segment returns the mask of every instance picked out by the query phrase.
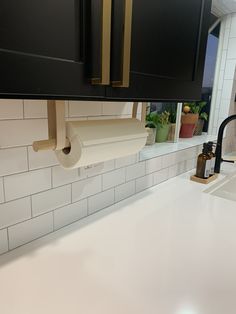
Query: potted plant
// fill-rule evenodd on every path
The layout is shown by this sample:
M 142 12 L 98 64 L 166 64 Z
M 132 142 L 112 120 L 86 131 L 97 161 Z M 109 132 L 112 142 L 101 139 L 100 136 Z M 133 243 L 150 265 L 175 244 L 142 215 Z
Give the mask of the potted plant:
M 170 112 L 166 111 L 163 112 L 159 114 L 157 113 L 156 112 L 154 122 L 156 125 L 157 130 L 156 133 L 156 142 L 160 143 L 163 142 L 167 141 L 170 128 L 170 121 L 169 123 Z
M 202 133 L 205 121 L 209 120 L 208 119 L 208 114 L 206 112 L 202 112 L 199 117 L 194 133 L 194 135 L 202 135 Z
M 155 119 L 156 121 L 156 116 L 155 118 L 156 113 L 152 112 L 154 113 L 149 113 L 146 117 L 146 123 L 145 127 L 147 132 L 148 132 L 148 136 L 147 138 L 146 145 L 151 145 L 155 144 L 156 134 L 156 125 L 154 121 Z
M 202 102 L 204 101 L 200 102 L 184 103 L 183 113 L 181 117 L 181 122 L 180 137 L 183 138 L 189 138 L 193 137 L 198 121 L 199 117 L 199 115 L 202 109 L 206 104 L 206 102 Z

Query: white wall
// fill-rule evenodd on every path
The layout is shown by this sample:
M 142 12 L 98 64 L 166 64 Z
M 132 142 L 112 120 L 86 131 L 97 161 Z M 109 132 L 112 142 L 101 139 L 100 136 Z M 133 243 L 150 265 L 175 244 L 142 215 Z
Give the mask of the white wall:
M 195 167 L 195 163 L 199 150 L 198 146 L 175 153 L 140 162 L 137 155 L 107 162 L 94 169 L 78 169 L 66 171 L 59 166 L 53 152 L 45 152 L 35 153 L 31 146 L 33 141 L 47 138 L 47 123 L 46 102 L 42 101 L 14 100 L 0 100 L 0 254 L 40 237 L 115 203 L 132 195 Z M 66 117 L 70 119 L 95 119 L 121 117 L 122 118 L 131 116 L 132 103 L 67 102 Z
M 233 121 L 229 123 L 227 129 L 225 133 L 225 137 L 223 143 L 223 152 L 226 153 L 235 152 L 236 154 L 236 121 Z M 231 101 L 229 111 L 229 115 L 231 115 L 236 114 L 236 103 L 234 97 Z M 235 77 L 233 87 L 233 94 L 236 94 L 236 74 Z
M 216 135 L 218 131 L 220 125 L 225 118 L 231 113 L 231 114 L 235 112 L 234 104 L 235 90 L 234 86 L 236 63 L 236 13 L 232 14 L 226 15 L 222 18 L 218 54 L 216 68 L 215 77 L 212 100 L 212 113 L 210 117 L 209 130 L 209 134 Z

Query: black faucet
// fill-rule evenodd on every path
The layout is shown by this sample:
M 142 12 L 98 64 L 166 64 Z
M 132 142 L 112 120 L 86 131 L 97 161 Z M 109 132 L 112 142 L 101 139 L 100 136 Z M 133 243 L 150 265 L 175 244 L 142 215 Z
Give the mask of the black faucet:
M 222 145 L 224 130 L 227 124 L 233 120 L 236 120 L 236 114 L 230 116 L 223 121 L 219 129 L 217 141 L 215 154 L 216 156 L 215 169 L 215 173 L 220 173 L 221 163 L 222 162 L 227 162 L 234 163 L 234 161 L 224 160 L 222 158 Z

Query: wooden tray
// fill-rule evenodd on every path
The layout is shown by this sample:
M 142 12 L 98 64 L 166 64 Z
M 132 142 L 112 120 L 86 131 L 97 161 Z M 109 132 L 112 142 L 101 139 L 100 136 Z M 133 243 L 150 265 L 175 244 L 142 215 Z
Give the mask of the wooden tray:
M 210 177 L 206 179 L 204 179 L 200 178 L 195 175 L 192 175 L 190 178 L 190 180 L 196 182 L 204 184 L 208 184 L 212 182 L 217 179 L 218 175 L 219 174 L 215 174 Z

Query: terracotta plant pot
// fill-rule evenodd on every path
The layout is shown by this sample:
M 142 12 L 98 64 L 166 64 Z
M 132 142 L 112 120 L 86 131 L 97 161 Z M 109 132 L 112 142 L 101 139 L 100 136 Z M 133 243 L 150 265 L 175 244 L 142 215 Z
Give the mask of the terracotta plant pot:
M 195 127 L 195 125 L 193 124 L 183 124 L 181 125 L 180 134 L 180 138 L 192 138 L 194 133 Z
M 187 114 L 183 114 L 181 117 L 181 123 L 184 124 L 194 124 L 196 125 L 198 121 L 199 117 L 199 114 L 195 114 L 189 113 Z
M 204 124 L 205 121 L 203 119 L 199 119 L 196 126 L 194 133 L 194 135 L 202 135 Z
M 176 126 L 176 124 L 172 123 L 170 126 L 170 128 L 168 136 L 168 141 L 172 141 L 173 142 L 174 141 Z
M 164 125 L 158 124 L 157 127 L 156 138 L 156 142 L 161 143 L 161 142 L 165 142 L 167 141 L 170 127 L 170 124 L 166 124 Z
M 180 131 L 180 138 L 189 138 L 193 137 L 194 132 L 199 118 L 199 114 L 194 114 L 190 113 L 188 114 L 183 114 L 181 117 L 181 123 L 182 123 Z
M 151 145 L 155 144 L 156 134 L 156 128 L 152 128 L 146 127 L 146 131 L 148 132 L 148 136 L 147 138 L 146 145 Z

